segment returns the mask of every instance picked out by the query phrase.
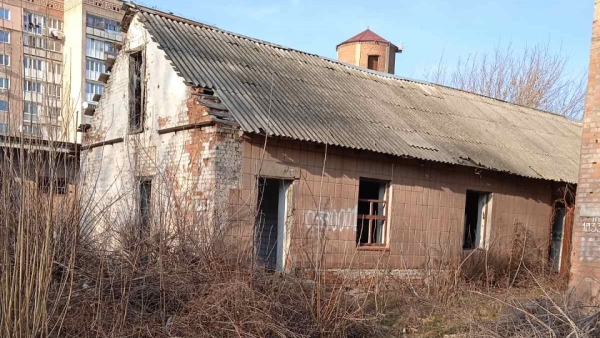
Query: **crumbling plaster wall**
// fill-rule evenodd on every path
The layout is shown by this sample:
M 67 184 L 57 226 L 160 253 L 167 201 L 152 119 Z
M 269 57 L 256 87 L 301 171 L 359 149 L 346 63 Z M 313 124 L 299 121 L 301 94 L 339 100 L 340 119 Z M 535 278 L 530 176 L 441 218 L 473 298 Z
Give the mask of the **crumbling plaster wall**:
M 198 103 L 193 91 L 174 70 L 166 55 L 151 38 L 137 17 L 132 22 L 123 48 L 119 54 L 107 86 L 93 119 L 93 126 L 86 136 L 84 147 L 92 146 L 82 154 L 82 163 L 84 203 L 90 203 L 93 208 L 87 219 L 90 220 L 108 207 L 112 212 L 103 212 L 104 216 L 116 217 L 121 213 L 125 219 L 134 220 L 139 177 L 152 177 L 153 213 L 163 212 L 170 213 L 170 218 L 182 216 L 173 214 L 177 205 L 177 211 L 187 212 L 186 216 L 210 222 L 215 213 L 215 205 L 228 198 L 228 194 L 219 194 L 220 189 L 235 186 L 240 180 L 236 178 L 235 161 L 241 163 L 241 153 L 239 141 L 235 141 L 232 135 L 238 135 L 236 126 L 219 128 L 213 125 L 190 129 L 184 127 L 210 118 L 208 109 Z M 128 126 L 129 106 L 129 53 L 140 50 L 145 51 L 145 114 L 143 132 L 131 133 Z M 106 226 L 107 219 L 93 226 L 101 229 Z M 183 127 L 177 131 L 168 128 Z

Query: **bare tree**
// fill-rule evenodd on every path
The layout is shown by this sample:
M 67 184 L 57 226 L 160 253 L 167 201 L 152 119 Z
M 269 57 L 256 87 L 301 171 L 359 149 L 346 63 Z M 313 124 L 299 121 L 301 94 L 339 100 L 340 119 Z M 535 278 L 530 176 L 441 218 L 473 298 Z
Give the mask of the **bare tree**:
M 585 96 L 586 72 L 575 74 L 569 73 L 566 68 L 569 58 L 560 49 L 555 52 L 549 49 L 549 44 L 538 44 L 531 47 L 527 46 L 521 51 L 517 51 L 510 42 L 505 48 L 498 44 L 490 53 L 476 54 L 471 54 L 464 58 L 459 58 L 454 69 L 448 69 L 441 58 L 437 68 L 424 74 L 427 80 L 517 104 L 556 113 L 574 119 L 580 119 L 583 111 Z

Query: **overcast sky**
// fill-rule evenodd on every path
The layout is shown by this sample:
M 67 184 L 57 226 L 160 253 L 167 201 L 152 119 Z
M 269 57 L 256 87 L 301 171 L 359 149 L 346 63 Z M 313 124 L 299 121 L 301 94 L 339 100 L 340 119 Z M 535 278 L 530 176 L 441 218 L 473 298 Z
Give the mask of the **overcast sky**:
M 428 1 L 410 0 L 336 0 L 332 1 L 300 0 L 224 0 L 218 1 L 144 0 L 137 3 L 166 11 L 241 34 L 331 58 L 336 58 L 335 45 L 367 28 L 396 44 L 404 46 L 404 52 L 398 56 L 396 64 L 396 75 L 422 80 L 424 72 L 437 66 L 442 55 L 446 64 L 453 65 L 460 56 L 465 57 L 470 54 L 489 51 L 499 43 L 503 45 L 511 41 L 516 48 L 521 48 L 527 44 L 549 43 L 553 50 L 562 49 L 563 53 L 571 57 L 568 67 L 570 72 L 583 72 L 588 66 L 594 0 L 432 0 Z

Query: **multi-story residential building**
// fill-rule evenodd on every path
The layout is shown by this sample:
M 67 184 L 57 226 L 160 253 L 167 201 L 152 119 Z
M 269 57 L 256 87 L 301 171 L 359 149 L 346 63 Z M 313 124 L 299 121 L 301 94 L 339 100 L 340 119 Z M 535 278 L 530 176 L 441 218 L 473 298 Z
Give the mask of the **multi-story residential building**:
M 106 59 L 114 53 L 123 39 L 120 23 L 123 14 L 121 0 L 0 0 L 0 135 L 76 143 L 80 142 L 80 132 L 87 125 L 86 109 L 93 108 L 104 88 L 103 75 L 107 72 Z

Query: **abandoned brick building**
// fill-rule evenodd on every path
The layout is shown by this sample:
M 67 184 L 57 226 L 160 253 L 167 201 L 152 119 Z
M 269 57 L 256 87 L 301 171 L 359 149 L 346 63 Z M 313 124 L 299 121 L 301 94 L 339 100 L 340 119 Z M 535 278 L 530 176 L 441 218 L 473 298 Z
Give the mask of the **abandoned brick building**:
M 110 71 L 108 85 L 93 116 L 93 122 L 85 137 L 81 165 L 87 187 L 93 187 L 92 201 L 101 209 L 123 203 L 135 210 L 142 225 L 155 217 L 162 197 L 190 205 L 207 226 L 230 227 L 230 235 L 242 245 L 250 245 L 259 259 L 273 269 L 288 269 L 310 265 L 318 242 L 322 244 L 323 264 L 327 269 L 387 267 L 391 269 L 416 269 L 433 257 L 457 257 L 473 250 L 486 250 L 509 243 L 522 228 L 537 241 L 540 250 L 559 266 L 567 261 L 563 229 L 570 229 L 570 201 L 563 197 L 577 182 L 581 125 L 564 117 L 435 84 L 409 80 L 392 75 L 395 55 L 400 49 L 373 33 L 352 39 L 343 53 L 368 53 L 364 55 L 344 56 L 349 64 L 254 39 L 130 3 L 122 25 L 128 36 L 116 58 L 107 60 Z

